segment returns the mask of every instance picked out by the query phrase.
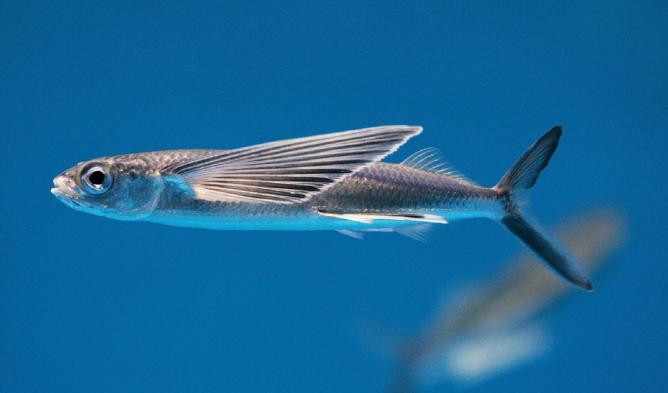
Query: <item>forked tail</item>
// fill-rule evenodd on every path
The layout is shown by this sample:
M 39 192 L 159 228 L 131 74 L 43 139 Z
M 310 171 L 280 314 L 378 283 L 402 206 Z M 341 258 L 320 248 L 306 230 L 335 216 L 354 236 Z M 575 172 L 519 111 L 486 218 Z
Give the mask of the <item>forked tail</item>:
M 505 213 L 501 221 L 512 233 L 518 237 L 552 269 L 567 281 L 585 290 L 591 291 L 593 287 L 590 280 L 585 276 L 580 267 L 565 251 L 550 240 L 523 217 L 517 197 L 524 191 L 529 189 L 535 184 L 540 173 L 547 165 L 558 145 L 562 130 L 558 125 L 546 133 L 527 150 L 523 154 L 508 171 L 494 188 L 500 193 L 504 202 L 504 209 Z

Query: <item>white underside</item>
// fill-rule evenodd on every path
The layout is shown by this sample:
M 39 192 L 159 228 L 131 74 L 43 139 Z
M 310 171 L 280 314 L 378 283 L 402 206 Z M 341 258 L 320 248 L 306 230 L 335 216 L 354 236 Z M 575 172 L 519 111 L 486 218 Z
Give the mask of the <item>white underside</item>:
M 321 215 L 316 213 L 285 216 L 280 215 L 262 216 L 227 216 L 192 214 L 175 214 L 157 213 L 145 218 L 146 221 L 174 226 L 218 230 L 266 230 L 289 231 L 338 230 L 364 230 L 382 228 L 397 228 L 416 225 L 426 221 L 407 219 L 402 220 L 394 218 L 390 219 L 383 219 L 376 215 L 363 214 L 363 220 L 355 217 L 337 217 L 330 215 Z M 431 217 L 442 217 L 443 222 L 437 222 L 437 220 L 427 221 L 433 223 L 442 223 L 471 218 L 488 218 L 495 219 L 499 218 L 499 213 L 495 211 L 483 211 L 467 210 L 463 211 L 451 210 L 444 210 L 440 211 L 411 211 L 410 214 L 427 214 Z

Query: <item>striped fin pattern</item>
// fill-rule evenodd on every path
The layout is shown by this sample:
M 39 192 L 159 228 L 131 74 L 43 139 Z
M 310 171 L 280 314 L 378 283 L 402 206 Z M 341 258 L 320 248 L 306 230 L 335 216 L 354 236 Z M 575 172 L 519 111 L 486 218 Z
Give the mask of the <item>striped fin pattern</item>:
M 410 138 L 420 133 L 423 128 L 411 126 L 384 126 L 267 143 L 226 151 L 213 155 L 172 164 L 162 169 L 163 175 L 176 175 L 183 179 L 192 189 L 196 198 L 213 201 L 233 201 L 272 203 L 296 203 L 305 201 L 335 182 L 356 171 L 391 154 Z

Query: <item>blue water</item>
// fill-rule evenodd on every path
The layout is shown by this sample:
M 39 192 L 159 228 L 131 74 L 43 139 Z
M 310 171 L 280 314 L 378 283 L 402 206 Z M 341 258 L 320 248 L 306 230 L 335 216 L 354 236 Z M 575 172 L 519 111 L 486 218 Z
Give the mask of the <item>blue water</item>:
M 577 293 L 551 317 L 558 345 L 549 355 L 474 388 L 481 392 L 665 391 L 668 380 L 668 263 L 665 244 L 668 105 L 668 7 L 665 2 L 579 1 L 546 4 L 442 2 L 244 2 L 68 2 L 6 1 L 0 7 L 0 146 L 2 171 L 0 257 L 0 392 L 381 392 L 390 377 L 392 362 L 372 351 L 360 337 L 358 326 L 372 320 L 409 336 L 422 326 L 443 292 L 497 272 L 520 244 L 491 221 L 464 221 L 437 228 L 426 245 L 392 234 L 375 234 L 362 242 L 329 232 L 283 233 L 204 231 L 108 220 L 68 209 L 49 194 L 52 176 L 80 161 L 99 156 L 173 148 L 226 148 L 328 131 L 394 123 L 421 124 L 426 130 L 389 159 L 396 162 L 422 147 L 439 146 L 450 163 L 480 184 L 492 185 L 533 140 L 556 123 L 565 126 L 562 144 L 532 194 L 532 213 L 546 225 L 593 206 L 615 205 L 631 219 L 627 245 L 611 258 L 611 273 L 597 281 L 594 294 Z M 432 391 L 446 391 L 457 386 L 443 385 Z

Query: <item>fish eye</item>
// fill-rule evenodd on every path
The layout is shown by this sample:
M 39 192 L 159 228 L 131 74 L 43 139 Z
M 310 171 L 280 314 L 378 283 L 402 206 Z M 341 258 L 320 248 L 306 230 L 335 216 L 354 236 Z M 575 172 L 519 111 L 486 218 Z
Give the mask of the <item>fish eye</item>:
M 81 178 L 81 182 L 83 185 L 86 192 L 90 194 L 97 195 L 103 194 L 109 190 L 113 182 L 112 176 L 107 169 L 97 165 L 95 165 L 82 172 Z

